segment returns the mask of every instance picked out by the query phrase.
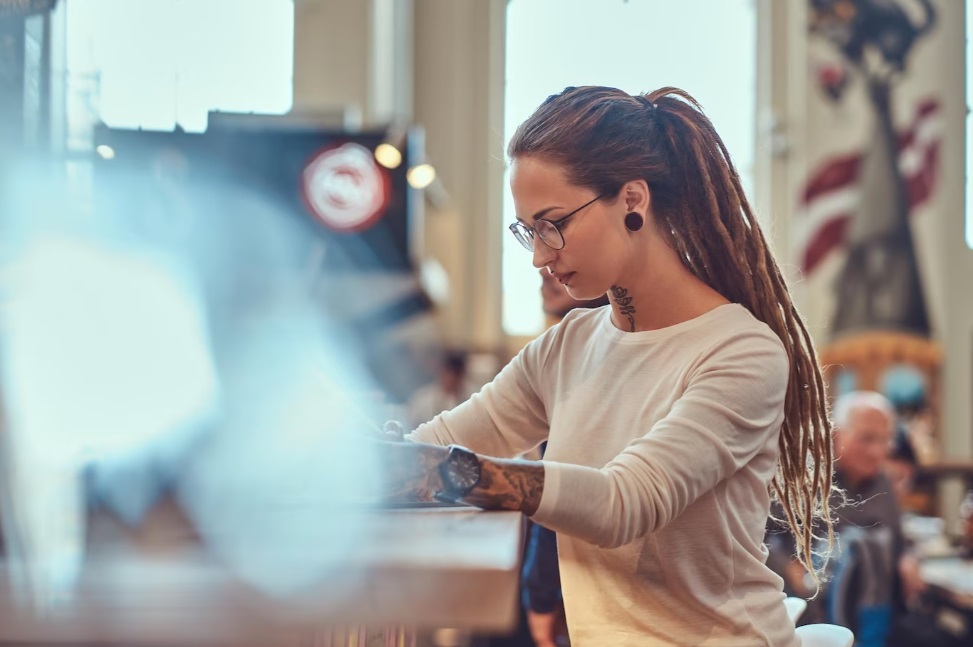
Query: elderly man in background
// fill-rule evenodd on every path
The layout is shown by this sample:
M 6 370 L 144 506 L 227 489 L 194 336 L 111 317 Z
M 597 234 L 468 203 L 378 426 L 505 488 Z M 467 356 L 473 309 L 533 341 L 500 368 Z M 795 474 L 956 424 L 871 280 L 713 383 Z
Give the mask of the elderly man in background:
M 918 562 L 906 549 L 901 527 L 901 513 L 893 485 L 884 471 L 895 434 L 897 416 L 894 407 L 882 394 L 869 391 L 855 391 L 839 397 L 833 408 L 836 466 L 835 483 L 845 494 L 846 502 L 836 495 L 831 502 L 837 519 L 835 532 L 839 539 L 839 547 L 829 568 L 831 580 L 825 584 L 823 594 L 808 611 L 808 620 L 822 620 L 850 626 L 856 633 L 856 645 L 886 646 L 894 614 L 903 610 L 907 601 L 919 593 L 922 587 L 918 574 Z M 807 574 L 797 561 L 792 559 L 794 549 L 791 538 L 772 529 L 768 537 L 771 555 L 768 563 L 783 576 L 787 593 L 804 597 L 814 595 Z

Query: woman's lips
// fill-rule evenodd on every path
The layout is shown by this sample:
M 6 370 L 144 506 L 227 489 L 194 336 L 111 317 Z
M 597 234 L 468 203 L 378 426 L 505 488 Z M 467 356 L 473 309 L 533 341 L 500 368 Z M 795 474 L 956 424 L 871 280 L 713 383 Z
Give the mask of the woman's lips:
M 563 285 L 567 285 L 572 278 L 575 274 L 575 272 L 570 272 L 562 274 L 555 274 L 555 278 Z

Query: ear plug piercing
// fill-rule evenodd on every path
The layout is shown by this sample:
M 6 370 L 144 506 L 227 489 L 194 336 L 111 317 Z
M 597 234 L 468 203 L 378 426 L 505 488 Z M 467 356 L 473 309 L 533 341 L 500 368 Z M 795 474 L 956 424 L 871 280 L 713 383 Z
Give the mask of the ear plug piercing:
M 638 212 L 629 212 L 625 217 L 625 225 L 628 230 L 632 232 L 640 230 L 645 222 L 643 218 Z

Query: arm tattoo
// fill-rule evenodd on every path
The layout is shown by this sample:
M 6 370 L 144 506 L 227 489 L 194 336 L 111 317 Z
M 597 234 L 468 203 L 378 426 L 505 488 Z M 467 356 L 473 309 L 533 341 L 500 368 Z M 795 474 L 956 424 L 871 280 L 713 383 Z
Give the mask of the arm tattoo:
M 544 482 L 544 464 L 537 461 L 510 460 L 481 457 L 481 478 L 479 484 L 462 501 L 484 509 L 520 511 L 529 516 L 535 513 L 540 503 Z
M 635 308 L 632 304 L 633 297 L 628 296 L 627 289 L 617 286 L 611 286 L 611 290 L 612 296 L 619 308 L 620 315 L 627 317 L 630 327 L 630 332 L 635 332 L 635 323 L 634 318 Z
M 380 442 L 385 497 L 395 501 L 413 500 L 434 501 L 444 488 L 440 468 L 448 453 L 448 448 L 413 442 Z M 481 466 L 480 482 L 461 502 L 485 509 L 520 511 L 529 516 L 537 510 L 543 489 L 544 469 L 542 462 L 498 459 L 480 456 Z

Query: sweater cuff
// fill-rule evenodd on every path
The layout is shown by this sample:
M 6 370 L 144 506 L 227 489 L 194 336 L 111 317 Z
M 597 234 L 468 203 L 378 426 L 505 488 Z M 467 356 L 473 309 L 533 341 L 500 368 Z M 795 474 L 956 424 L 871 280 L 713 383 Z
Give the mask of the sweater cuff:
M 605 536 L 605 532 L 612 532 L 611 518 L 613 506 L 609 477 L 601 469 L 565 463 L 543 461 L 545 472 L 545 481 L 540 504 L 531 519 L 543 527 L 598 545 L 613 541 L 614 535 Z
M 560 487 L 560 468 L 563 464 L 541 460 L 544 470 L 544 483 L 541 499 L 537 509 L 531 519 L 543 526 L 546 522 L 550 520 L 552 515 L 557 510 Z
M 541 525 L 555 531 L 576 534 L 580 529 L 590 525 L 598 517 L 597 512 L 608 503 L 605 499 L 605 474 L 596 468 L 566 463 L 542 461 L 545 472 L 544 486 L 540 503 L 536 512 L 531 518 Z
M 404 439 L 410 441 L 443 446 L 450 444 L 449 436 L 442 421 L 438 417 L 430 421 L 422 424 L 404 436 Z

